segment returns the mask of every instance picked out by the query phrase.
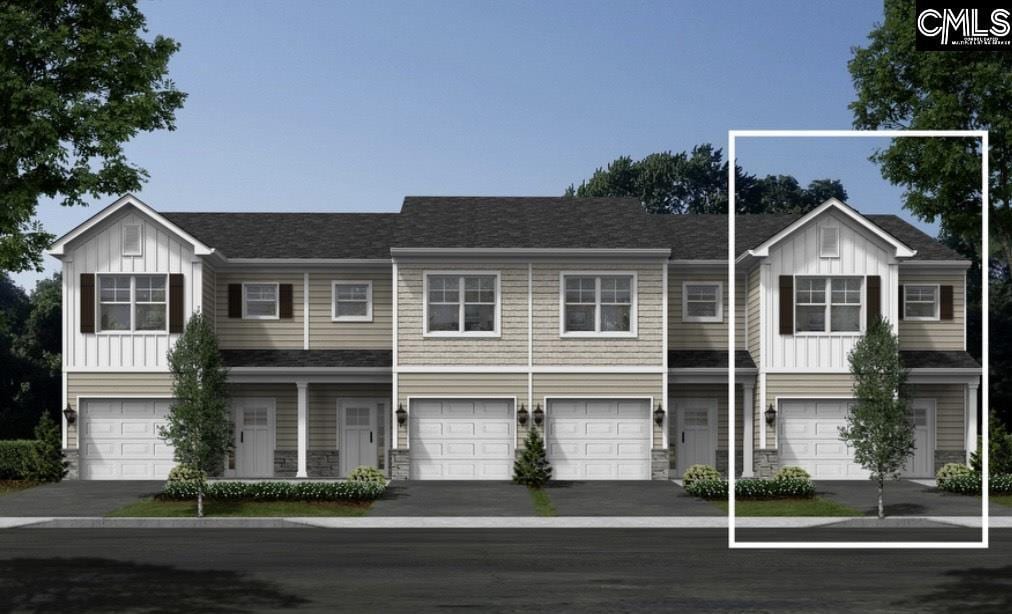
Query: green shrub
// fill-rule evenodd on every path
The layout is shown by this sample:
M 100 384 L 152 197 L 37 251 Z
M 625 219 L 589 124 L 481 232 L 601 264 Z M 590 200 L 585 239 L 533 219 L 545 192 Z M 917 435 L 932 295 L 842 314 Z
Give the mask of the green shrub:
M 946 490 L 945 485 L 950 479 L 961 478 L 974 475 L 975 472 L 969 467 L 963 464 L 957 463 L 946 463 L 936 474 L 936 479 L 939 488 Z
M 353 481 L 376 482 L 385 484 L 387 479 L 382 470 L 374 467 L 366 466 L 359 466 L 350 473 L 348 479 Z
M 34 440 L 0 440 L 0 480 L 20 480 L 25 479 L 26 463 L 35 444 Z
M 795 478 L 767 479 L 748 478 L 736 480 L 735 485 L 735 495 L 737 499 L 750 499 L 754 500 L 796 498 L 811 498 L 815 496 L 815 488 L 811 480 Z M 721 478 L 715 479 L 707 478 L 694 480 L 684 486 L 688 494 L 705 499 L 728 499 L 728 481 Z
M 177 465 L 170 470 L 168 477 L 168 482 L 191 482 L 200 483 L 206 481 L 206 474 L 198 468 L 186 465 Z
M 386 487 L 385 483 L 349 480 L 340 482 L 289 482 L 273 481 L 251 482 L 225 481 L 209 481 L 204 486 L 204 497 L 211 500 L 226 501 L 365 501 L 378 499 L 385 491 Z M 161 496 L 166 499 L 183 500 L 196 499 L 199 485 L 195 482 L 175 481 L 166 483 Z
M 989 481 L 990 491 L 991 495 L 1012 495 L 1012 474 L 993 475 Z
M 774 480 L 785 479 L 795 479 L 810 480 L 811 478 L 810 474 L 802 468 L 797 466 L 786 466 L 781 468 L 774 474 L 773 478 Z
M 35 441 L 29 452 L 25 467 L 24 475 L 25 479 L 41 482 L 58 482 L 66 475 L 69 463 L 65 461 L 62 448 L 62 429 L 48 413 L 44 413 L 35 429 Z
M 718 477 L 717 479 L 709 478 L 700 478 L 685 482 L 684 488 L 689 495 L 705 499 L 728 499 L 728 481 Z
M 514 462 L 513 481 L 518 484 L 526 485 L 530 488 L 543 488 L 552 477 L 552 468 L 548 460 L 544 442 L 537 428 L 535 427 L 529 430 L 525 441 L 524 448 L 519 459 Z
M 1012 474 L 1012 434 L 1005 427 L 996 413 L 992 411 L 989 418 L 989 473 L 994 476 Z M 982 448 L 983 438 L 979 438 L 977 448 L 971 455 L 970 466 L 977 473 L 982 473 Z
M 953 476 L 943 481 L 939 480 L 938 485 L 939 489 L 950 493 L 966 495 L 980 495 L 982 484 L 980 475 L 972 472 Z M 1012 473 L 990 476 L 989 487 L 990 495 L 1012 495 Z
M 700 464 L 696 464 L 689 467 L 683 474 L 683 482 L 686 489 L 693 483 L 700 480 L 720 480 L 721 476 L 720 472 L 712 466 Z

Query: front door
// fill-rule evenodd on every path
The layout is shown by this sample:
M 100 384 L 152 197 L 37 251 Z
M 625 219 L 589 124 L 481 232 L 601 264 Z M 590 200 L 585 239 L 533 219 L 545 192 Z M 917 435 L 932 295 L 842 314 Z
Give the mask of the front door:
M 368 399 L 342 399 L 338 401 L 339 449 L 342 476 L 347 476 L 351 471 L 360 466 L 376 467 L 378 442 L 377 421 L 381 402 Z
M 683 472 L 694 464 L 716 465 L 717 429 L 717 399 L 680 399 L 675 402 L 678 418 L 678 439 L 674 442 L 677 451 L 678 471 Z
M 934 430 L 934 404 L 933 400 L 920 399 L 912 401 L 911 407 L 914 430 L 915 450 L 913 455 L 909 458 L 904 471 L 904 477 L 917 478 L 928 478 L 933 476 L 934 464 L 933 460 L 934 454 L 933 436 Z
M 235 411 L 236 457 L 236 472 L 238 477 L 272 477 L 273 471 L 274 399 L 242 399 L 237 402 Z

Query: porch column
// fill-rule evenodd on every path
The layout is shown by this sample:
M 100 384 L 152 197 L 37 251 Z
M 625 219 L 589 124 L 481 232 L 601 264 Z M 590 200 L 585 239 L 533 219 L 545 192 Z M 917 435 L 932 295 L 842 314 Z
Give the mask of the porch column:
M 308 408 L 307 389 L 308 383 L 304 381 L 296 382 L 298 392 L 297 399 L 297 413 L 298 417 L 297 434 L 297 478 L 308 478 L 307 467 L 308 427 Z
M 965 438 L 966 454 L 966 462 L 970 463 L 970 455 L 976 451 L 977 445 L 977 397 L 979 384 L 975 382 L 967 385 L 967 404 L 965 410 L 966 414 L 966 418 L 965 422 L 966 426 Z
M 742 478 L 747 478 L 754 477 L 753 468 L 753 396 L 754 384 L 750 382 L 742 384 L 743 391 L 742 406 L 743 410 L 742 421 L 743 452 L 742 473 Z

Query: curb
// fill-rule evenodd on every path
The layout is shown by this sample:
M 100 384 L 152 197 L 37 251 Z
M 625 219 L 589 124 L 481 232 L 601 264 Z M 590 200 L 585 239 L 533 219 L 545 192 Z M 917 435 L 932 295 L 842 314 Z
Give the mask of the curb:
M 293 528 L 308 527 L 338 529 L 537 529 L 725 529 L 728 525 L 727 517 L 538 517 L 516 516 L 512 517 L 362 517 L 355 518 L 321 517 L 251 518 L 115 518 L 93 517 L 48 517 L 0 518 L 0 529 L 25 528 L 84 529 L 118 529 L 135 528 L 158 529 Z M 735 525 L 736 529 L 805 528 L 828 527 L 835 528 L 981 528 L 981 517 L 950 517 L 892 517 L 881 521 L 876 518 L 824 517 L 737 518 Z M 1012 528 L 1012 517 L 997 517 L 988 519 L 990 528 Z

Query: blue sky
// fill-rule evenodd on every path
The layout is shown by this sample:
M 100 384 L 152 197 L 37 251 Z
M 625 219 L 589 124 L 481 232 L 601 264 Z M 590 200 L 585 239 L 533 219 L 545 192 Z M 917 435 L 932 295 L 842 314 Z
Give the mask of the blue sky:
M 172 78 L 189 96 L 175 131 L 140 135 L 126 147 L 131 160 L 152 175 L 139 196 L 158 210 L 396 211 L 407 194 L 555 195 L 621 154 L 639 157 L 655 151 L 685 149 L 706 141 L 726 147 L 727 129 L 850 129 L 853 88 L 846 67 L 852 45 L 862 45 L 882 10 L 880 1 L 671 2 L 486 2 L 175 1 L 141 2 L 152 32 L 174 37 L 183 47 L 171 63 Z M 804 182 L 823 176 L 843 179 L 853 204 L 868 212 L 898 212 L 900 190 L 886 183 L 866 157 L 880 141 L 806 142 L 795 139 L 739 144 L 739 160 L 750 173 L 792 173 Z M 115 198 L 109 197 L 88 208 L 66 208 L 44 202 L 39 215 L 48 230 L 60 235 Z M 33 285 L 37 274 L 16 276 L 22 285 Z M 48 272 L 57 262 L 47 257 Z

